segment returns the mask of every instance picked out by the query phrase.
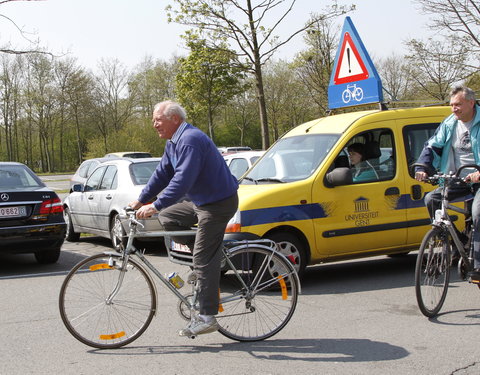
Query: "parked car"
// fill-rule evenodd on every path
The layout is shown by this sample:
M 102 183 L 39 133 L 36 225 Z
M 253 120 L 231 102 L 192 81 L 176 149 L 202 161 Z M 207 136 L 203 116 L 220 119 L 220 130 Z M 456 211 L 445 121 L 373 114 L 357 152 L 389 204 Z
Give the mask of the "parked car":
M 30 168 L 23 164 L 14 162 L 0 162 L 0 253 L 33 253 L 37 261 L 43 264 L 56 262 L 60 255 L 60 250 L 65 238 L 66 226 L 63 216 L 63 205 L 57 194 L 40 180 Z
M 120 224 L 119 212 L 131 202 L 138 198 L 140 192 L 147 182 L 162 158 L 145 158 L 141 159 L 117 158 L 100 164 L 93 172 L 84 184 L 73 184 L 73 191 L 64 200 L 64 214 L 67 225 L 67 241 L 73 242 L 78 240 L 81 233 L 90 233 L 111 239 L 114 248 L 119 251 L 123 242 L 125 244 L 125 230 Z M 162 230 L 156 217 L 143 221 L 143 231 Z M 160 240 L 157 238 L 149 238 L 149 240 Z
M 104 157 L 110 158 L 115 157 L 113 158 L 119 157 L 138 158 L 151 158 L 152 156 L 150 153 L 146 152 L 130 151 L 132 152 L 121 152 L 107 153 Z
M 217 148 L 221 154 L 227 154 L 237 152 L 247 151 L 251 151 L 252 150 L 250 147 L 246 146 L 236 146 L 234 147 L 219 147 Z
M 238 179 L 254 164 L 256 160 L 262 156 L 266 151 L 246 151 L 244 152 L 240 152 L 227 155 L 224 156 L 224 160 L 225 160 L 232 174 Z
M 98 165 L 105 161 L 112 160 L 112 158 L 102 157 L 104 158 L 96 158 L 88 159 L 81 163 L 79 167 L 71 178 L 70 181 L 70 192 L 72 192 L 72 186 L 75 184 L 81 184 L 85 183 L 88 178 L 92 173 Z
M 404 254 L 417 249 L 431 222 L 423 201 L 424 195 L 434 187 L 415 180 L 410 166 L 417 160 L 426 140 L 432 136 L 440 122 L 451 113 L 449 106 L 433 106 L 429 107 L 353 112 L 328 116 L 305 123 L 289 131 L 270 148 L 241 179 L 239 191 L 239 209 L 227 226 L 227 239 L 268 238 L 278 243 L 281 251 L 294 262 L 300 276 L 308 265 L 379 255 L 391 255 Z M 353 182 L 347 149 L 351 143 L 363 143 L 367 152 L 365 157 L 375 169 L 377 175 L 366 181 Z

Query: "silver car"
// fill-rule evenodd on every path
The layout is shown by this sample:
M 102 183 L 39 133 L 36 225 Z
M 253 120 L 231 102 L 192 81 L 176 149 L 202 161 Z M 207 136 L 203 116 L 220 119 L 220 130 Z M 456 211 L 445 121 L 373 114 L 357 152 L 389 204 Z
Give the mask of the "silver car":
M 113 247 L 118 251 L 126 243 L 125 232 L 120 223 L 119 214 L 123 208 L 136 199 L 162 158 L 149 158 L 137 159 L 121 158 L 101 163 L 93 172 L 84 184 L 76 184 L 72 186 L 73 191 L 64 199 L 64 215 L 67 226 L 66 240 L 72 242 L 77 241 L 82 233 L 90 233 L 111 239 Z M 157 231 L 162 230 L 156 217 L 142 221 L 145 226 L 142 231 Z M 149 237 L 149 240 L 162 240 Z
M 256 162 L 256 160 L 260 158 L 266 151 L 246 151 L 242 152 L 234 153 L 224 156 L 224 159 L 232 174 L 238 179 Z

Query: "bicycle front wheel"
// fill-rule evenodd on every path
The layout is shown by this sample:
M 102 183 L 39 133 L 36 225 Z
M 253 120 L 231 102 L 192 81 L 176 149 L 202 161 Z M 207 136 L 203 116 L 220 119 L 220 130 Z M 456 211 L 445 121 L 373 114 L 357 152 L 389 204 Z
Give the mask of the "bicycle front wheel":
M 420 309 L 423 314 L 428 317 L 434 317 L 440 310 L 445 300 L 448 288 L 450 271 L 450 256 L 451 250 L 448 232 L 439 228 L 432 228 L 425 236 L 420 247 L 417 257 L 415 275 L 415 287 L 417 302 Z
M 124 261 L 120 255 L 99 254 L 90 257 L 77 264 L 66 277 L 61 287 L 59 299 L 60 315 L 68 331 L 77 339 L 87 345 L 97 348 L 117 348 L 132 342 L 142 334 L 151 322 L 156 310 L 156 292 L 151 279 L 145 269 L 132 259 L 128 260 L 125 273 L 121 271 Z
M 267 248 L 255 247 L 248 247 L 235 250 L 228 255 L 236 270 L 227 271 L 222 277 L 220 284 L 220 302 L 218 318 L 219 332 L 229 338 L 239 341 L 256 341 L 265 339 L 278 333 L 288 322 L 292 316 L 296 306 L 299 289 L 298 277 L 293 267 L 286 258 Z

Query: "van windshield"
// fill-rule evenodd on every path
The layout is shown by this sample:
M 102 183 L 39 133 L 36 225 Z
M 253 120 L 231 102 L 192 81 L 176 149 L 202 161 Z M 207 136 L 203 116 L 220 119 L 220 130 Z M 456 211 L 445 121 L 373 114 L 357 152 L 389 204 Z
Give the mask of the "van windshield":
M 241 182 L 243 184 L 280 183 L 298 181 L 309 177 L 318 167 L 333 146 L 338 141 L 340 135 L 336 134 L 308 134 L 280 139 L 274 145 L 243 178 Z

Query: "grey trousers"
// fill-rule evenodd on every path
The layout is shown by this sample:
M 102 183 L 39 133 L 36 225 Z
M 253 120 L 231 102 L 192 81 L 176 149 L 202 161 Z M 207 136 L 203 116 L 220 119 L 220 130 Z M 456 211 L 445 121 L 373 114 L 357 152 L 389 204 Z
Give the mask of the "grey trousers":
M 238 197 L 236 193 L 227 199 L 216 202 L 198 206 L 189 201 L 183 201 L 161 210 L 158 217 L 161 224 L 166 231 L 187 230 L 198 223 L 198 227 L 195 238 L 177 237 L 173 239 L 177 242 L 186 244 L 193 248 L 193 256 L 194 270 L 197 275 L 197 283 L 199 303 L 199 313 L 205 315 L 214 315 L 218 314 L 219 296 L 219 287 L 221 255 L 221 248 L 227 223 L 235 213 L 238 207 Z
M 472 206 L 472 216 L 474 233 L 473 237 L 474 253 L 474 268 L 480 268 L 480 189 L 478 189 L 475 194 Z M 438 188 L 428 193 L 425 197 L 425 204 L 429 212 L 431 218 L 433 218 L 435 214 L 435 211 L 441 207 L 441 188 Z

